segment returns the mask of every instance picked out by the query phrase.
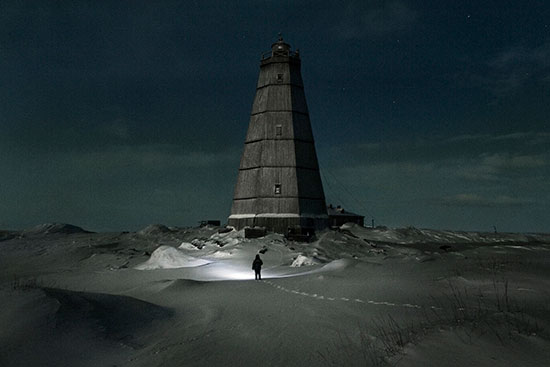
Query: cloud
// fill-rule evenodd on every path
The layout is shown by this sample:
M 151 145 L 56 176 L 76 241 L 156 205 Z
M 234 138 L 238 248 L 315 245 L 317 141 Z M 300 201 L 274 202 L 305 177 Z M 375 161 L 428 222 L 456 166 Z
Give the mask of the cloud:
M 88 169 L 106 171 L 116 171 L 124 169 L 137 169 L 155 172 L 166 170 L 179 170 L 189 168 L 214 168 L 236 160 L 239 156 L 239 152 L 214 152 L 188 151 L 184 147 L 172 144 L 150 144 L 148 145 L 111 147 L 100 151 L 79 153 L 71 155 L 59 155 L 53 158 L 61 161 L 65 161 L 67 165 L 75 167 L 85 167 Z
M 504 97 L 522 90 L 525 85 L 529 83 L 542 83 L 547 84 L 550 79 L 550 41 L 535 47 L 514 46 L 495 55 L 486 63 L 488 68 L 483 75 L 474 75 L 471 79 L 481 84 L 487 89 L 491 91 L 496 97 Z
M 402 213 L 407 212 L 406 216 L 429 215 L 416 213 L 414 207 L 437 218 L 442 207 L 468 208 L 486 208 L 495 217 L 501 216 L 496 211 L 500 208 L 520 207 L 523 211 L 534 213 L 550 201 L 550 187 L 546 184 L 550 179 L 550 133 L 518 132 L 509 134 L 495 135 L 480 134 L 455 136 L 442 138 L 379 142 L 336 147 L 326 159 L 320 156 L 321 170 L 328 200 L 340 202 L 358 212 L 371 209 L 373 213 L 393 211 Z M 459 212 L 452 211 L 459 217 Z
M 550 42 L 547 42 L 539 46 L 530 48 L 522 46 L 523 47 L 512 47 L 494 56 L 488 63 L 491 66 L 497 69 L 505 69 L 514 68 L 520 65 L 532 65 L 542 67 L 550 67 Z
M 123 176 L 150 177 L 161 174 L 168 175 L 178 172 L 188 173 L 209 170 L 220 170 L 226 166 L 237 167 L 240 154 L 238 150 L 200 151 L 193 147 L 186 147 L 184 143 L 180 145 L 174 144 L 155 144 L 104 146 L 100 146 L 95 150 L 86 150 L 65 152 L 55 150 L 49 151 L 28 152 L 23 148 L 14 148 L 6 151 L 0 150 L 5 159 L 0 161 L 0 168 L 18 172 L 22 170 L 18 167 L 26 167 L 25 172 L 19 173 L 26 177 L 32 175 L 36 176 L 55 177 L 58 182 L 78 181 L 95 182 L 108 180 L 114 176 Z
M 550 163 L 550 153 L 547 148 L 550 144 L 550 134 L 543 132 L 519 132 L 515 133 L 496 135 L 482 134 L 445 137 L 421 138 L 370 143 L 355 144 L 333 147 L 328 160 L 332 164 L 339 164 L 344 157 L 351 166 L 358 165 L 388 163 L 429 164 L 447 166 L 451 165 L 466 168 L 471 166 L 480 167 L 491 172 L 501 172 L 543 168 Z
M 353 2 L 345 9 L 338 26 L 333 30 L 337 35 L 345 39 L 351 39 L 362 38 L 370 36 L 379 36 L 407 29 L 418 19 L 418 12 L 410 8 L 404 1 L 395 0 L 376 4 L 366 1 L 357 1 Z
M 113 137 L 122 140 L 127 140 L 130 136 L 130 130 L 128 126 L 128 122 L 122 118 L 118 118 L 111 122 L 101 125 L 100 126 L 100 130 L 109 137 Z
M 171 225 L 192 225 L 202 218 L 223 218 L 230 208 L 234 181 L 240 155 L 238 151 L 222 150 L 214 152 L 205 152 L 188 147 L 183 144 L 149 144 L 100 147 L 94 151 L 46 152 L 42 151 L 26 154 L 26 147 L 9 151 L 8 156 L 0 154 L 0 171 L 6 172 L 0 192 L 0 226 L 18 228 L 42 222 L 55 221 L 75 223 L 94 229 L 109 230 L 136 229 L 150 223 L 165 223 Z
M 515 156 L 508 154 L 499 154 L 495 154 L 489 155 L 482 157 L 482 163 L 493 168 L 503 170 L 510 170 L 528 168 L 537 168 L 545 166 L 547 163 L 544 157 L 540 156 L 516 155 Z
M 503 195 L 495 197 L 484 197 L 477 194 L 468 193 L 464 193 L 446 197 L 439 200 L 439 204 L 446 206 L 476 207 L 512 207 L 528 205 L 534 202 L 531 200 Z
M 474 160 L 469 161 L 468 164 L 457 170 L 457 175 L 472 180 L 499 180 L 508 177 L 543 168 L 549 164 L 547 155 L 521 155 L 506 153 L 495 153 L 493 154 L 482 154 Z

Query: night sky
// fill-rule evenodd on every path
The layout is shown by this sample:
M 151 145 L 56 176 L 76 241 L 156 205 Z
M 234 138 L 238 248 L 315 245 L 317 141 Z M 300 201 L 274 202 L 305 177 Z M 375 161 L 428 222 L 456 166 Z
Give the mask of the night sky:
M 303 78 L 327 202 L 340 205 L 381 225 L 464 230 L 550 232 L 550 2 L 546 0 L 376 1 L 78 1 L 2 1 L 0 8 L 0 229 L 21 229 L 47 222 L 68 222 L 92 230 L 136 230 L 152 223 L 193 227 L 201 218 L 227 220 L 257 80 L 261 53 L 268 50 L 280 31 L 286 41 L 301 52 Z

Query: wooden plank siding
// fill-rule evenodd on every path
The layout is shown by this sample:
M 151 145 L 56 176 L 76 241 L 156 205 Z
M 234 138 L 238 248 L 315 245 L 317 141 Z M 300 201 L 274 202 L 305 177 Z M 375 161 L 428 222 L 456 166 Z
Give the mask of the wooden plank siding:
M 248 226 L 259 225 L 276 232 L 284 232 L 291 226 L 323 228 L 329 225 L 324 195 L 300 69 L 301 63 L 298 55 L 291 52 L 289 45 L 280 40 L 272 45 L 272 56 L 261 60 L 260 71 L 247 134 L 234 193 L 233 203 L 228 223 L 238 229 Z

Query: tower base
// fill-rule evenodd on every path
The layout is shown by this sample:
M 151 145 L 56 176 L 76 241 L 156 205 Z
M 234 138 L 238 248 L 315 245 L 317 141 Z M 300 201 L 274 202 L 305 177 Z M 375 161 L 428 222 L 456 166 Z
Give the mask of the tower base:
M 297 228 L 308 229 L 314 231 L 321 230 L 328 227 L 329 223 L 328 216 L 312 216 L 292 214 L 260 214 L 256 215 L 252 214 L 235 214 L 228 217 L 228 225 L 235 227 L 235 229 L 239 230 L 245 227 L 256 227 L 254 226 L 264 227 L 269 231 L 283 234 L 287 234 L 290 229 Z

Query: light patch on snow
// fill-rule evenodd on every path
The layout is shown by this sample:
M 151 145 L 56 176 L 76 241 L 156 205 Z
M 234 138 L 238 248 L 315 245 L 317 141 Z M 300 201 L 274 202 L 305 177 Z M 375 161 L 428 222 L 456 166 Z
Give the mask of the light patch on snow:
M 339 229 L 350 229 L 354 227 L 354 224 L 352 223 L 345 223 L 339 227 L 341 228 Z
M 231 214 L 229 217 L 229 219 L 239 219 L 254 218 L 255 216 L 255 214 Z
M 207 256 L 210 258 L 217 259 L 227 259 L 232 257 L 232 252 L 226 251 L 217 251 Z
M 224 241 L 224 245 L 229 246 L 233 246 L 241 242 L 241 240 L 237 238 L 231 238 Z
M 509 245 L 505 246 L 505 247 L 509 248 L 525 250 L 532 251 L 532 249 L 526 246 Z
M 338 259 L 333 261 L 332 261 L 321 268 L 320 267 L 319 271 L 331 271 L 343 269 L 347 267 L 351 262 L 350 260 L 346 259 Z
M 463 239 L 470 242 L 472 241 L 471 237 L 466 236 L 461 234 L 455 233 L 449 233 L 447 232 L 445 233 L 452 236 L 453 235 L 457 238 Z
M 229 264 L 223 263 L 214 263 L 202 272 L 196 279 L 211 281 L 220 280 L 254 280 L 254 271 L 246 267 L 237 266 Z
M 309 266 L 316 265 L 320 262 L 314 259 L 300 254 L 297 257 L 292 263 L 290 266 L 293 267 Z
M 223 233 L 216 233 L 210 236 L 210 240 L 223 246 L 233 246 L 245 240 L 244 235 L 244 229 L 238 231 L 234 230 L 229 232 Z
M 198 248 L 191 243 L 187 242 L 182 242 L 180 246 L 177 248 L 184 250 L 198 250 Z
M 300 216 L 299 214 L 291 213 L 260 213 L 262 214 L 257 214 L 256 217 L 266 217 L 289 218 L 299 218 Z
M 231 219 L 243 219 L 259 217 L 269 217 L 288 218 L 297 218 L 301 216 L 299 214 L 291 213 L 263 213 L 261 214 L 233 214 L 228 217 Z
M 170 246 L 163 245 L 156 249 L 151 255 L 150 259 L 143 263 L 135 267 L 135 269 L 140 270 L 169 269 L 191 267 L 196 267 L 211 263 L 208 260 L 200 259 L 187 255 L 180 250 Z

